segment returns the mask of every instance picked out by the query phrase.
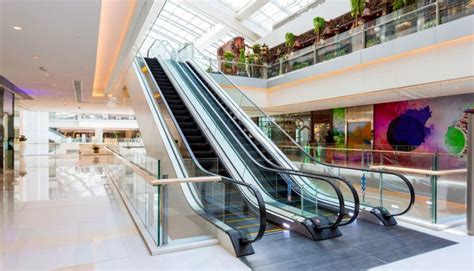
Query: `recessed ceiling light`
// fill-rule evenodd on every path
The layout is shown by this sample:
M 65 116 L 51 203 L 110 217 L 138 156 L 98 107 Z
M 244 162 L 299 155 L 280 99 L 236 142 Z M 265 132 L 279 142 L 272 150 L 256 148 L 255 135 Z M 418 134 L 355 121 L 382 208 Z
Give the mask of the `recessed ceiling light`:
M 39 59 L 39 56 L 34 56 L 31 58 L 35 59 Z
M 13 29 L 18 31 L 22 30 L 22 28 L 18 26 L 13 26 Z
M 48 73 L 43 74 L 46 76 L 50 76 L 50 74 Z

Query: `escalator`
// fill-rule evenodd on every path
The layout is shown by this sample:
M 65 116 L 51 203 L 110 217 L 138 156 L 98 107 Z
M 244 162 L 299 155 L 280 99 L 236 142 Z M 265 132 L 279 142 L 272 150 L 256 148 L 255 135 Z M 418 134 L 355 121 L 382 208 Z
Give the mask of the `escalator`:
M 187 142 L 194 159 L 208 172 L 229 178 L 231 178 L 226 168 L 220 161 L 213 148 L 201 130 L 195 119 L 186 107 L 158 61 L 155 59 L 145 59 L 146 63 L 158 86 L 163 99 Z M 250 212 L 248 203 L 244 204 L 245 200 L 242 196 L 241 192 L 237 186 L 231 183 L 227 183 L 224 189 L 217 190 L 207 187 L 200 187 L 201 197 L 206 208 L 210 213 L 211 216 L 215 217 L 231 227 L 245 232 L 248 236 L 255 237 L 259 234 L 260 226 L 260 216 L 256 216 L 254 212 Z M 282 231 L 281 229 L 273 225 L 267 225 L 265 233 Z M 226 209 L 224 213 L 217 205 L 220 205 L 225 201 Z
M 323 175 L 329 178 L 351 184 L 357 189 L 356 193 L 362 198 L 361 207 L 362 218 L 374 221 L 387 226 L 393 225 L 397 223 L 394 217 L 402 215 L 408 212 L 415 203 L 415 195 L 413 186 L 405 176 L 396 173 L 369 169 L 361 169 L 321 163 L 313 157 L 267 115 L 246 96 L 226 75 L 219 72 L 217 77 L 220 81 L 218 85 L 203 69 L 206 58 L 196 49 L 184 47 L 182 52 L 191 51 L 190 57 L 185 55 L 186 62 L 189 67 L 205 86 L 217 102 L 237 124 L 239 129 L 243 131 L 256 147 L 260 153 L 264 154 L 265 165 L 286 172 L 302 172 L 310 174 Z M 250 118 L 248 113 L 266 123 L 266 132 L 270 131 L 271 135 L 263 132 Z M 221 89 L 220 85 L 226 85 L 226 90 Z M 271 138 L 277 138 L 277 142 L 272 142 Z M 268 156 L 270 152 L 275 155 Z M 359 204 L 354 201 L 354 205 Z
M 264 196 L 267 207 L 267 216 L 271 222 L 281 226 L 286 226 L 306 236 L 316 240 L 341 236 L 337 227 L 345 216 L 344 202 L 341 191 L 331 182 L 319 177 L 316 181 L 321 182 L 333 189 L 332 202 L 314 199 L 309 196 L 303 198 L 301 188 L 291 187 L 292 177 L 285 173 L 259 167 L 253 164 L 248 158 L 241 157 L 252 175 L 248 175 L 244 178 L 247 182 L 251 177 L 255 178 Z M 217 155 L 212 143 L 208 140 L 211 136 L 203 131 L 203 123 L 199 124 L 195 117 L 205 113 L 201 111 L 200 113 L 193 112 L 195 105 L 185 101 L 182 97 L 192 94 L 198 96 L 202 94 L 190 93 L 199 90 L 195 88 L 187 88 L 188 93 L 182 93 L 183 90 L 177 91 L 176 86 L 185 84 L 189 87 L 191 83 L 187 77 L 189 75 L 178 71 L 184 63 L 178 64 L 173 61 L 166 61 L 147 58 L 146 61 L 149 69 L 160 89 L 164 100 L 169 104 L 170 112 L 183 131 L 184 136 L 189 143 L 190 147 L 198 160 L 213 159 L 218 160 L 217 167 L 206 168 L 222 176 L 231 176 L 237 179 L 234 171 L 231 175 L 228 168 L 233 166 L 223 162 L 222 156 Z M 240 144 L 246 140 L 246 135 L 241 135 L 236 138 L 228 137 L 226 138 L 234 144 L 233 148 L 240 156 L 244 153 L 258 157 L 257 153 L 249 143 Z M 237 216 L 226 219 L 229 223 L 239 223 L 236 227 L 240 229 L 252 229 L 252 217 Z M 277 232 L 278 228 L 269 227 L 266 232 Z M 225 199 L 231 202 L 231 195 L 226 191 Z M 225 133 L 238 135 L 237 129 Z M 163 67 L 163 62 L 167 66 L 166 71 Z M 224 131 L 224 127 L 220 126 L 221 131 Z M 206 163 L 199 162 L 204 166 Z M 174 78 L 172 83 L 170 77 Z
M 149 60 L 147 64 L 143 58 L 136 58 L 134 67 L 140 81 L 143 91 L 134 93 L 141 97 L 138 103 L 134 102 L 135 110 L 141 112 L 137 114 L 137 119 L 151 116 L 154 120 L 159 136 L 155 133 L 147 133 L 146 127 L 141 128 L 146 135 L 150 135 L 156 138 L 153 148 L 159 144 L 164 148 L 160 159 L 164 159 L 161 167 L 171 167 L 178 178 L 196 177 L 219 176 L 218 181 L 209 182 L 201 181 L 181 183 L 181 195 L 175 194 L 168 196 L 178 199 L 184 196 L 185 201 L 178 203 L 179 208 L 190 208 L 194 214 L 187 215 L 188 221 L 192 221 L 192 225 L 179 225 L 180 230 L 186 235 L 186 226 L 194 233 L 193 227 L 197 227 L 217 237 L 225 247 L 232 249 L 236 256 L 244 256 L 254 253 L 252 244 L 261 239 L 266 231 L 279 231 L 279 228 L 266 225 L 266 214 L 265 205 L 260 193 L 254 186 L 229 178 L 225 167 L 220 164 L 211 145 L 202 134 L 194 119 L 186 108 L 180 105 L 180 97 L 173 92 L 173 87 L 157 61 Z M 205 220 L 193 219 L 195 213 Z M 173 209 L 173 212 L 188 212 L 185 210 Z M 175 188 L 172 193 L 180 193 Z M 150 105 L 144 108 L 144 103 Z M 148 112 L 145 116 L 143 112 Z
M 183 70 L 188 70 L 188 74 L 191 78 L 195 78 L 194 83 L 203 87 L 202 91 L 208 101 L 210 101 L 212 107 L 218 108 L 222 117 L 229 117 L 229 123 L 233 123 L 234 127 L 230 131 L 237 136 L 240 142 L 247 142 L 242 145 L 248 146 L 247 151 L 253 158 L 260 167 L 269 168 L 281 172 L 277 181 L 280 187 L 287 187 L 286 180 L 280 176 L 296 175 L 304 177 L 321 178 L 326 178 L 329 176 L 313 173 L 306 173 L 282 167 L 275 158 L 247 128 L 245 125 L 216 92 L 214 88 L 207 82 L 190 61 L 185 63 L 181 63 Z M 329 177 L 344 184 L 349 192 L 348 195 L 352 200 L 353 206 L 351 215 L 346 215 L 343 222 L 339 225 L 346 225 L 351 223 L 357 218 L 359 210 L 359 199 L 356 191 L 351 184 L 342 178 L 334 177 Z M 298 194 L 292 191 L 291 197 L 293 201 L 285 203 L 301 209 L 302 201 Z

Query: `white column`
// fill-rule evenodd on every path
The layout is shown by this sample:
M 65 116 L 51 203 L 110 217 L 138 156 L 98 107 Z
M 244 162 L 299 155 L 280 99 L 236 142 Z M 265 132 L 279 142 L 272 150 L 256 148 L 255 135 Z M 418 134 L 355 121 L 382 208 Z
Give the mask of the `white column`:
M 95 128 L 95 139 L 97 143 L 102 143 L 103 141 L 103 129 L 101 128 Z
M 49 112 L 21 111 L 20 114 L 20 134 L 25 136 L 27 139 L 27 141 L 22 143 L 20 147 L 22 156 L 29 155 L 47 155 L 49 151 Z

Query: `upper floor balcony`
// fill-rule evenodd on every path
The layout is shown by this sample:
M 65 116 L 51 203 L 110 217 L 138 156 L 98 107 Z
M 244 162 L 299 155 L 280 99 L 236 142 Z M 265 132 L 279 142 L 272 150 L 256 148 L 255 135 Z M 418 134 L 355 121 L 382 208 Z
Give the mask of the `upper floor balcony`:
M 275 78 L 302 69 L 331 60 L 406 36 L 432 28 L 474 14 L 474 0 L 445 0 L 443 1 L 428 1 L 425 5 L 419 4 L 395 11 L 368 22 L 360 26 L 321 41 L 309 47 L 293 52 L 285 57 L 279 59 L 273 63 L 258 65 L 253 64 L 248 60 L 244 63 L 232 61 L 208 60 L 208 72 L 217 72 L 216 68 L 227 75 L 265 79 Z

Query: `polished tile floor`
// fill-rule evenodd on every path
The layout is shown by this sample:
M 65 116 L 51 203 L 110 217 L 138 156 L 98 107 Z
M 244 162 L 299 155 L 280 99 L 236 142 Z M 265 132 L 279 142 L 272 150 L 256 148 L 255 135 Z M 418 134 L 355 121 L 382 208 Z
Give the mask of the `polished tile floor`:
M 213 246 L 156 256 L 150 256 L 136 228 L 113 185 L 104 174 L 103 165 L 113 161 L 107 157 L 100 158 L 71 156 L 33 156 L 22 158 L 16 166 L 19 170 L 13 178 L 7 174 L 2 179 L 1 187 L 0 232 L 0 270 L 90 270 L 119 269 L 123 270 L 150 269 L 168 270 L 173 269 L 192 269 L 196 267 L 209 270 L 249 270 L 245 265 L 219 246 Z
M 109 157 L 47 156 L 32 156 L 18 160 L 16 164 L 17 172 L 12 176 L 7 172 L 0 180 L 0 270 L 103 270 L 112 269 L 128 270 L 147 269 L 170 270 L 250 270 L 245 264 L 231 255 L 219 245 L 155 256 L 150 256 L 128 213 L 113 186 L 104 174 L 102 166 L 114 162 Z M 430 230 L 404 223 L 399 223 L 403 226 L 454 241 L 458 244 L 378 267 L 374 270 L 474 270 L 474 238 L 466 235 L 465 226 L 440 232 Z

